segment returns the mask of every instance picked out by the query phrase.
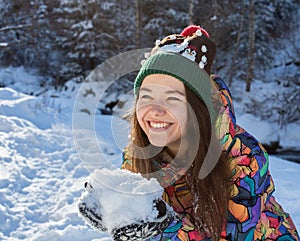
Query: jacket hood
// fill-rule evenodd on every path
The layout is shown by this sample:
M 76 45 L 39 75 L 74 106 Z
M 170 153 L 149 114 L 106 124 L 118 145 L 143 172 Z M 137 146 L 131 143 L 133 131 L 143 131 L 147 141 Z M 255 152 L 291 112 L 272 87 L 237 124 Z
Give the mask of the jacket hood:
M 224 151 L 228 150 L 230 144 L 233 136 L 235 136 L 237 127 L 236 122 L 236 118 L 234 112 L 234 108 L 232 102 L 232 97 L 230 91 L 228 87 L 225 83 L 220 77 L 216 75 L 212 75 L 211 78 L 213 91 L 212 95 L 214 105 L 217 106 L 218 112 L 215 124 L 216 137 L 220 141 L 222 148 Z

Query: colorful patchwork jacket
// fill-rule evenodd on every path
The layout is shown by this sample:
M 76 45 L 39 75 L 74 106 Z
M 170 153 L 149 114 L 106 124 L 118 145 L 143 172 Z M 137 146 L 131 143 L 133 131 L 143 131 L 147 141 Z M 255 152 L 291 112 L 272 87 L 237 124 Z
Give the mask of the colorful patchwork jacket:
M 285 212 L 275 199 L 273 195 L 274 189 L 274 185 L 268 169 L 268 155 L 264 149 L 258 141 L 241 127 L 237 125 L 232 104 L 232 98 L 228 88 L 220 77 L 216 76 L 212 76 L 211 80 L 216 89 L 217 94 L 221 97 L 223 106 L 216 123 L 217 134 L 222 144 L 222 148 L 227 152 L 232 172 L 231 180 L 233 185 L 232 197 L 228 204 L 228 213 L 227 222 L 223 230 L 221 240 L 240 241 L 257 241 L 261 240 L 292 241 L 299 240 L 298 234 L 289 214 Z M 200 233 L 195 229 L 191 218 L 192 208 L 191 195 L 183 178 L 165 188 L 163 198 L 167 203 L 173 207 L 174 211 L 182 217 L 180 221 L 175 221 L 166 228 L 162 234 L 150 239 L 153 241 L 189 241 L 212 240 L 205 234 Z M 124 159 L 123 168 L 131 170 L 130 160 L 124 154 Z

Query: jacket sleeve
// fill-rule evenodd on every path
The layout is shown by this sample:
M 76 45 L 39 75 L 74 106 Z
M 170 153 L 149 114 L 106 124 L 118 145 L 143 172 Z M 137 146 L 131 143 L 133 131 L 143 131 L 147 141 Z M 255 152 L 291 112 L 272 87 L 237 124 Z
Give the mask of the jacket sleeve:
M 228 206 L 228 214 L 226 230 L 225 229 L 223 235 L 228 240 L 279 240 L 280 237 L 283 240 L 298 240 L 297 232 L 289 214 L 285 212 L 282 208 L 276 201 L 273 195 L 275 189 L 274 184 L 269 171 L 269 159 L 267 153 L 258 140 L 238 125 L 235 117 L 231 93 L 225 83 L 219 76 L 213 75 L 211 79 L 213 84 L 213 97 L 221 107 L 216 122 L 216 133 L 224 151 L 228 152 L 228 159 L 232 173 L 231 179 L 233 187 L 231 199 Z
M 228 159 L 232 172 L 231 180 L 233 185 L 232 196 L 228 206 L 228 220 L 224 236 L 229 240 L 274 240 L 279 237 L 289 240 L 297 240 L 297 233 L 290 217 L 276 201 L 273 196 L 274 188 L 274 184 L 269 171 L 269 159 L 267 153 L 258 140 L 238 125 L 237 125 L 230 91 L 222 79 L 218 76 L 213 76 L 212 80 L 216 88 L 216 98 L 221 107 L 216 124 L 217 133 L 222 145 L 223 150 L 228 153 Z
M 241 128 L 240 128 L 233 139 L 229 149 L 230 155 L 233 157 L 229 159 L 232 166 L 232 175 L 233 187 L 232 196 L 228 206 L 228 221 L 226 230 L 227 238 L 232 241 L 245 240 L 298 240 L 298 235 L 290 215 L 284 211 L 282 207 L 277 203 L 273 195 L 275 189 L 273 181 L 269 171 L 269 160 L 268 155 L 260 143 L 252 136 Z
M 268 156 L 266 152 L 259 142 L 251 135 L 238 125 L 237 125 L 232 101 L 232 97 L 229 89 L 222 79 L 218 76 L 213 76 L 212 80 L 215 87 L 217 99 L 221 107 L 216 124 L 216 131 L 223 150 L 227 152 L 230 165 L 232 172 L 231 180 L 233 189 L 231 199 L 228 206 L 228 221 L 226 231 L 228 240 L 253 240 L 255 230 L 260 218 L 261 211 L 264 210 L 264 206 L 274 190 L 273 182 L 269 173 L 268 164 Z
M 262 213 L 268 200 L 271 196 L 274 190 L 274 186 L 268 168 L 268 155 L 259 142 L 252 136 L 241 128 L 240 128 L 233 138 L 228 150 L 230 158 L 230 162 L 232 173 L 232 179 L 233 185 L 232 196 L 228 206 L 228 220 L 226 232 L 228 237 L 229 235 L 231 240 L 257 240 L 253 238 L 257 233 L 256 227 L 258 224 Z

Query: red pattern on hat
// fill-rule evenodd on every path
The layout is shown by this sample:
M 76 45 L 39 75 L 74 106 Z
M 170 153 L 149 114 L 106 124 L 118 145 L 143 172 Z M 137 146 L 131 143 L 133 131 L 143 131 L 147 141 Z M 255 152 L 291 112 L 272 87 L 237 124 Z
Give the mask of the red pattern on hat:
M 210 38 L 210 37 L 207 31 L 199 26 L 195 25 L 191 25 L 187 27 L 183 29 L 183 30 L 180 34 L 185 37 L 191 36 L 198 30 L 200 30 L 206 37 Z

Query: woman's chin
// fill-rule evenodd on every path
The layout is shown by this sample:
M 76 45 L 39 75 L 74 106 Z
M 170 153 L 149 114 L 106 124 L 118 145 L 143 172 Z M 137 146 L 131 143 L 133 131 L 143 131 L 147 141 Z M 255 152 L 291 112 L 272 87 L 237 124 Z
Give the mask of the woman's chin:
M 166 147 L 166 142 L 152 141 L 149 142 L 154 146 L 159 148 L 163 148 Z

